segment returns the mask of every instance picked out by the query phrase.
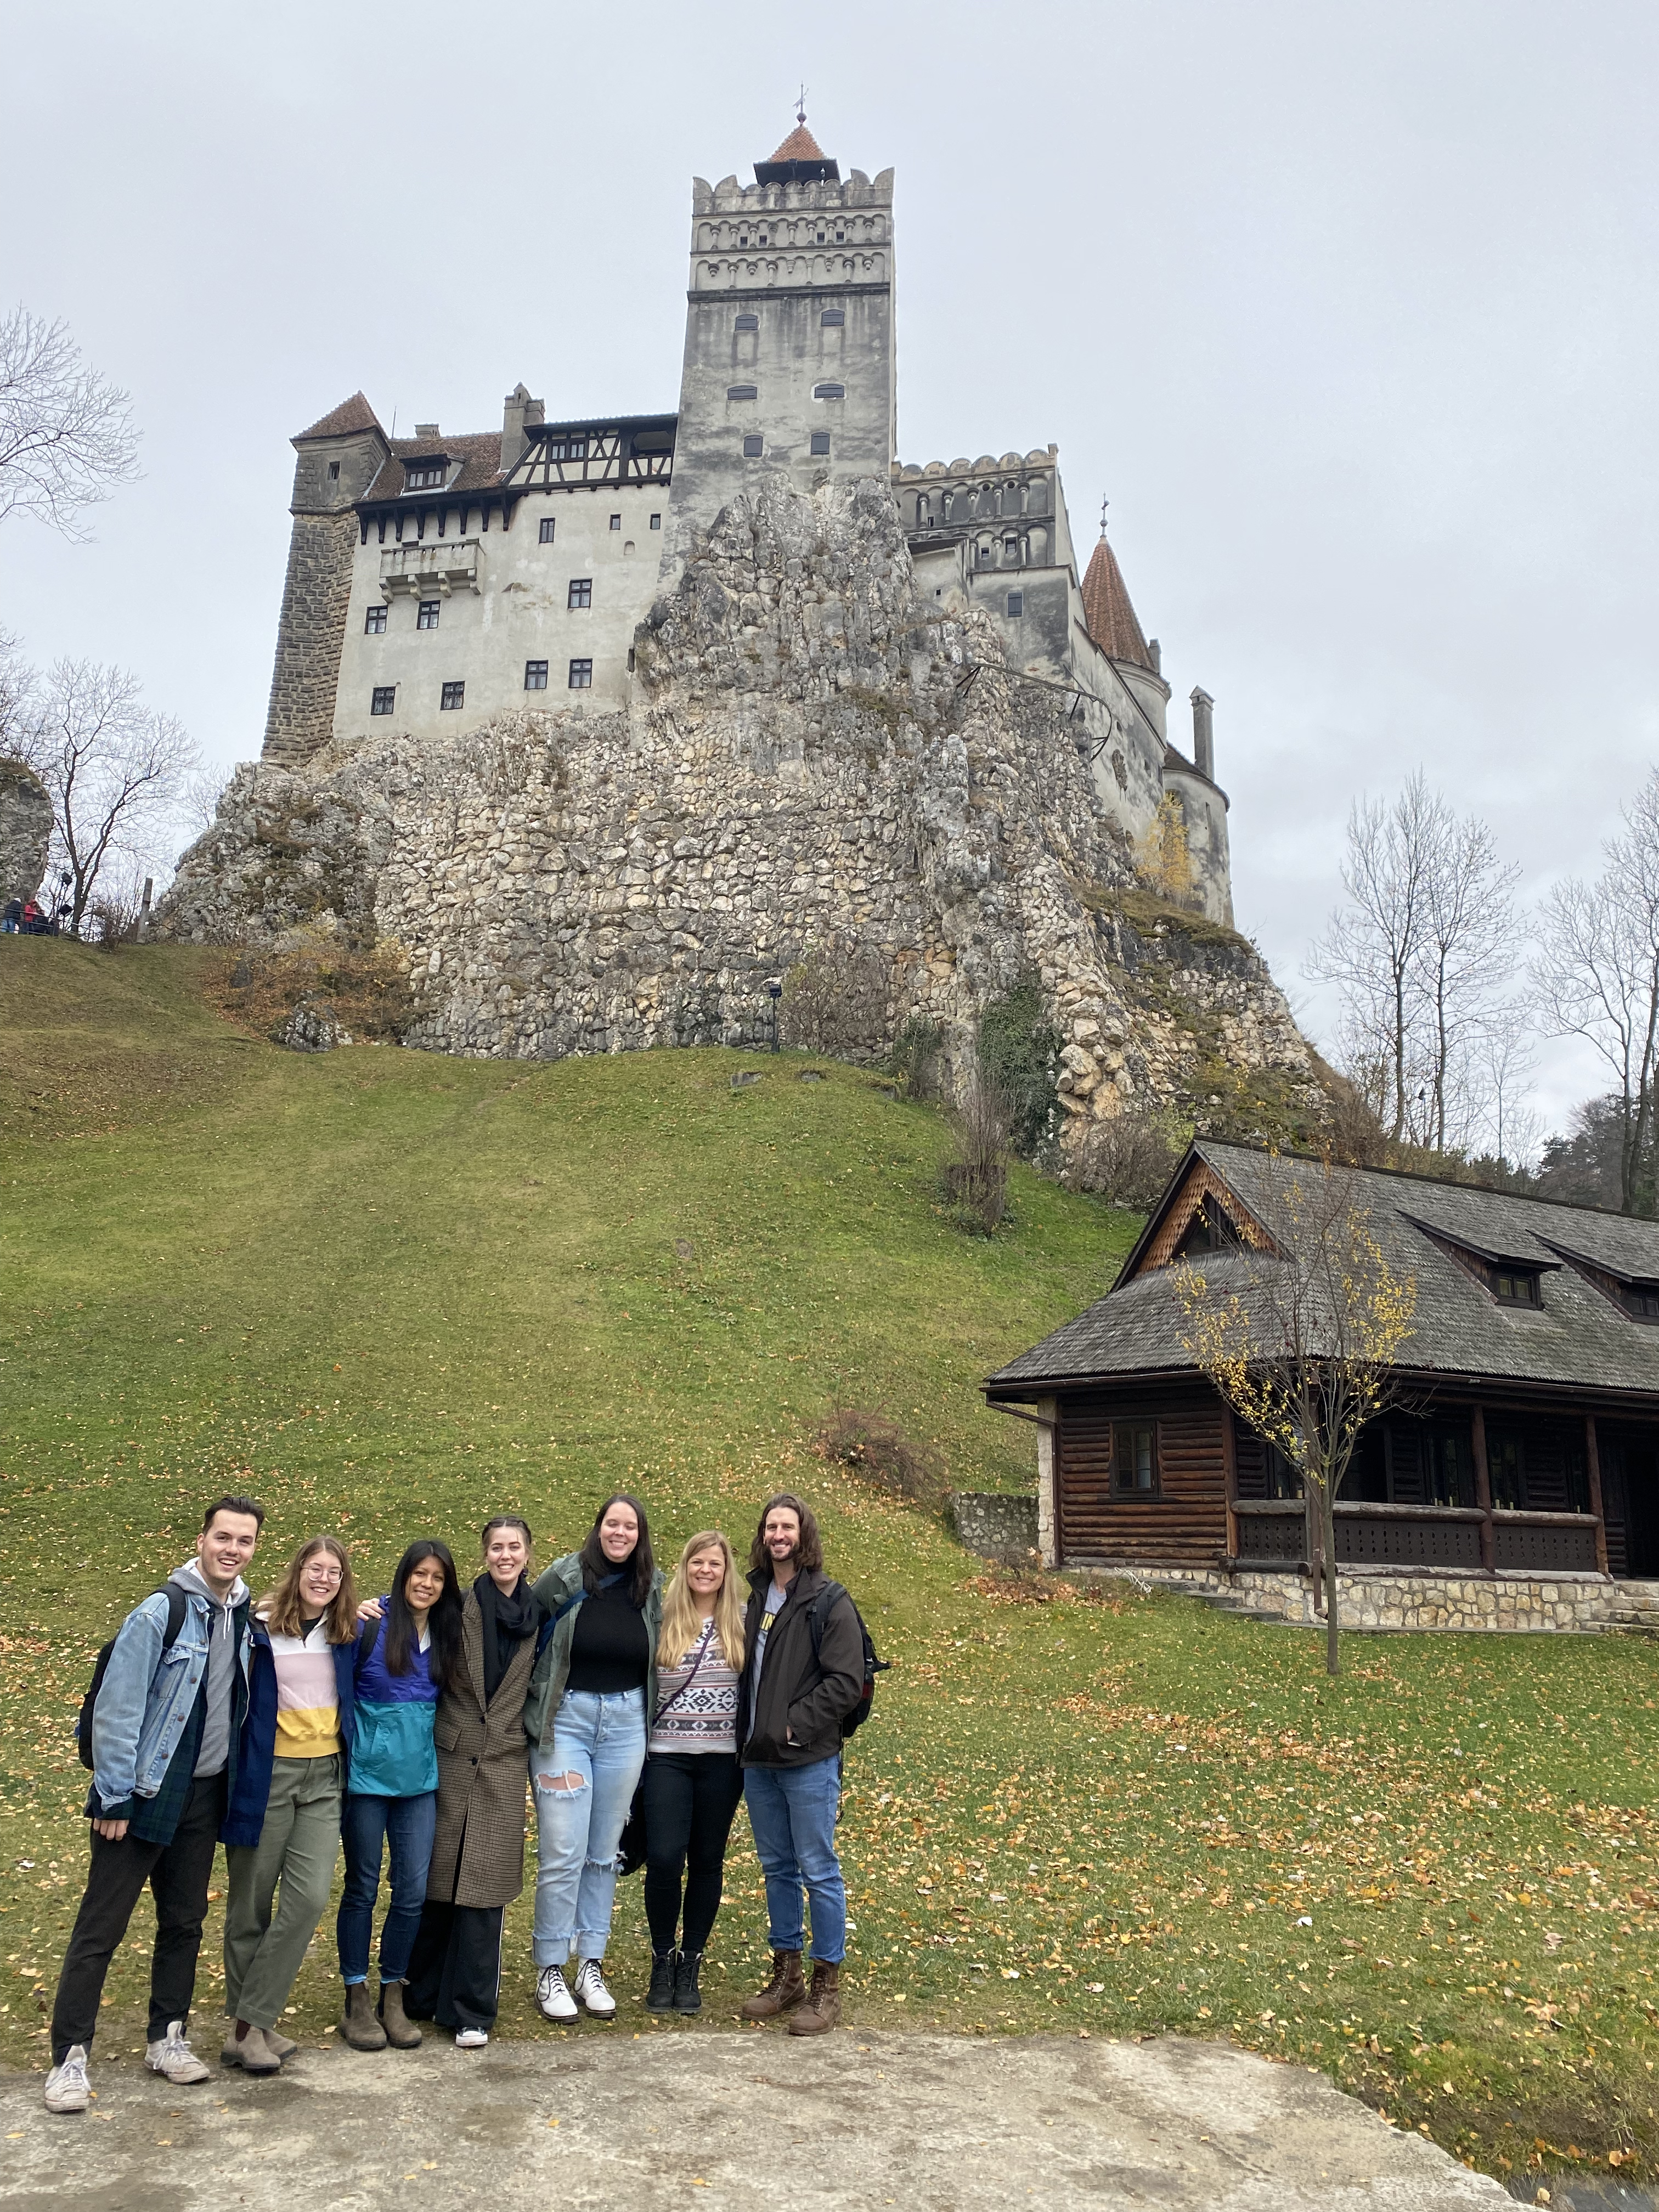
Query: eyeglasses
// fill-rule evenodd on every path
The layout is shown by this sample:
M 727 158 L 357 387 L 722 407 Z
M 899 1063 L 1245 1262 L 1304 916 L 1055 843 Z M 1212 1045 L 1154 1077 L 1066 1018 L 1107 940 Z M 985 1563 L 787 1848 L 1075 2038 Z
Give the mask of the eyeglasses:
M 310 1575 L 337 1582 L 341 1581 L 343 1571 L 338 1564 L 331 1561 L 326 1563 L 313 1559 L 307 1562 L 304 1571 Z

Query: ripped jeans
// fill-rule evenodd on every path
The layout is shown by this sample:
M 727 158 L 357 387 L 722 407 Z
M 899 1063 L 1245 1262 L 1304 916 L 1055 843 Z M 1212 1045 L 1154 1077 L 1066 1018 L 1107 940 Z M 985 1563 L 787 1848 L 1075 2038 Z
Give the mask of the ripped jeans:
M 611 1923 L 618 1848 L 646 1755 L 645 1690 L 610 1694 L 567 1691 L 557 1708 L 552 1746 L 532 1746 L 530 1768 L 538 1817 L 538 1868 L 533 1927 L 533 1957 L 536 1966 L 564 1966 L 574 1951 L 578 1959 L 603 1958 Z

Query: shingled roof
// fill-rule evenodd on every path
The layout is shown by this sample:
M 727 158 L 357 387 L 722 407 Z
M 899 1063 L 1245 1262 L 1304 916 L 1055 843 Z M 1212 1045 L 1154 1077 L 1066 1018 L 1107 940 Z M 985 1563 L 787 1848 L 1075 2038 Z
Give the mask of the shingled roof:
M 1154 665 L 1121 571 L 1107 538 L 1103 534 L 1097 543 L 1081 586 L 1085 623 L 1091 639 L 1111 658 L 1153 671 Z
M 441 453 L 452 462 L 459 459 L 463 465 L 458 476 L 445 489 L 441 496 L 453 499 L 459 494 L 480 493 L 496 489 L 504 480 L 501 462 L 501 435 L 498 430 L 486 433 L 391 441 L 391 453 L 363 497 L 369 501 L 390 501 L 404 495 L 406 464 L 416 459 Z M 436 501 L 440 493 L 429 489 L 408 495 Z
M 803 118 L 769 158 L 771 165 L 798 161 L 821 162 L 827 159 Z
M 803 113 L 799 116 L 797 127 L 787 136 L 769 161 L 755 163 L 756 181 L 762 185 L 807 181 L 840 181 L 837 161 L 825 155 L 809 129 Z
M 1632 1319 L 1593 1279 L 1597 1273 L 1626 1283 L 1659 1284 L 1659 1223 L 1380 1170 L 1352 1170 L 1355 1196 L 1391 1270 L 1416 1282 L 1415 1328 L 1398 1361 L 1407 1372 L 1562 1386 L 1613 1395 L 1659 1398 L 1659 1327 Z M 1030 1396 L 1054 1385 L 1195 1369 L 1182 1340 L 1191 1328 L 1179 1296 L 1176 1267 L 1152 1264 L 1146 1256 L 1158 1226 L 1195 1168 L 1203 1166 L 1279 1243 L 1293 1245 L 1283 1197 L 1297 1175 L 1320 1176 L 1321 1164 L 1201 1139 L 1194 1144 L 1110 1293 L 988 1378 L 984 1387 L 992 1398 Z M 1541 1304 L 1536 1308 L 1501 1304 L 1447 1245 L 1540 1270 Z M 1248 1304 L 1252 1279 L 1274 1261 L 1255 1251 L 1206 1254 L 1197 1265 L 1217 1291 L 1237 1289 Z
M 360 390 L 295 437 L 292 442 L 349 434 L 381 428 L 374 410 Z

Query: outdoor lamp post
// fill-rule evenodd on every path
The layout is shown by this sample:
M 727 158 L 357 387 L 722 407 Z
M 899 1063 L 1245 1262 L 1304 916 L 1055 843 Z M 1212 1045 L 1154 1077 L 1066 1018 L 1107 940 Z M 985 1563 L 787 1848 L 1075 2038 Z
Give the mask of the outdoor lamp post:
M 769 981 L 767 987 L 771 1003 L 771 1052 L 775 1054 L 780 1049 L 778 1015 L 782 988 L 781 980 L 775 978 Z

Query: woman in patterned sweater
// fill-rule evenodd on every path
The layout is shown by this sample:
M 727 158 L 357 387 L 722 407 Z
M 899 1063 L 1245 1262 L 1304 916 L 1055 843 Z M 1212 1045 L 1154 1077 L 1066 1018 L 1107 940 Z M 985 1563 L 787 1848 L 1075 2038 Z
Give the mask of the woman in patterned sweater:
M 720 1901 L 726 1844 L 743 1785 L 737 1754 L 738 1694 L 744 1654 L 744 1620 L 732 1549 L 722 1532 L 708 1529 L 690 1539 L 667 1589 L 658 1650 L 658 1699 L 648 1738 L 644 1789 L 647 1859 L 645 1899 L 653 1945 L 653 1966 L 647 2006 L 653 2012 L 700 2012 L 699 1968 Z

